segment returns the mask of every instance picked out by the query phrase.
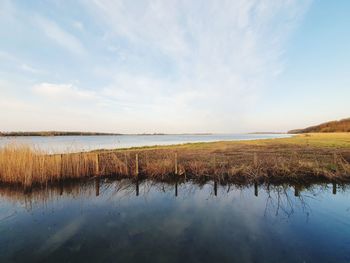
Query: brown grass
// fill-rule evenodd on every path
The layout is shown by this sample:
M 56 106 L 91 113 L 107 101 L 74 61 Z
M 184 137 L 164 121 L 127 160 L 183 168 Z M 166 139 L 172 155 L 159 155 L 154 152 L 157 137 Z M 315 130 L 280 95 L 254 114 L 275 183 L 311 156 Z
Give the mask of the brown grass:
M 131 177 L 135 179 L 137 175 L 136 166 L 136 153 L 138 157 L 138 178 L 154 178 L 160 180 L 167 180 L 172 179 L 176 176 L 183 178 L 202 180 L 214 179 L 223 182 L 281 181 L 286 180 L 298 182 L 318 180 L 345 181 L 350 179 L 350 152 L 349 148 L 315 147 L 276 141 L 272 143 L 234 143 L 228 142 L 182 146 L 122 150 L 49 155 L 37 149 L 28 146 L 11 144 L 0 150 L 0 182 L 10 184 L 20 184 L 28 187 L 34 184 L 43 185 L 60 181 L 66 179 L 72 179 L 99 176 Z M 175 158 L 177 152 L 177 169 L 179 174 L 175 175 Z
M 0 181 L 4 183 L 15 184 L 21 184 L 25 186 L 30 186 L 35 183 L 40 184 L 46 184 L 50 182 L 61 180 L 67 178 L 79 178 L 91 176 L 96 166 L 96 154 L 75 154 L 53 155 L 48 155 L 39 150 L 28 146 L 12 144 L 0 149 Z

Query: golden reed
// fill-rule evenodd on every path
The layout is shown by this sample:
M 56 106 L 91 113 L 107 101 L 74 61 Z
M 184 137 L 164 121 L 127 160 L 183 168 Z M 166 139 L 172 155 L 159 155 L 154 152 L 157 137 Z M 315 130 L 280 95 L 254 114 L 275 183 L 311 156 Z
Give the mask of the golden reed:
M 1 149 L 0 150 L 0 181 L 4 183 L 17 184 L 21 184 L 26 186 L 30 186 L 34 183 L 43 184 L 47 184 L 48 182 L 57 181 L 66 178 L 79 178 L 93 175 L 93 171 L 96 170 L 96 154 L 63 154 L 49 155 L 44 152 L 29 146 L 23 145 L 10 144 Z
M 175 147 L 170 149 L 136 149 L 113 151 L 55 154 L 48 154 L 34 147 L 23 145 L 10 144 L 0 149 L 0 182 L 8 184 L 19 184 L 28 187 L 34 184 L 44 185 L 66 179 L 82 178 L 86 177 L 103 176 L 133 177 L 138 176 L 163 180 L 168 180 L 176 175 L 186 178 L 203 180 L 214 179 L 223 182 L 269 180 L 317 180 L 321 179 L 343 181 L 350 179 L 350 165 L 340 154 L 336 155 L 332 152 L 311 150 L 307 152 L 301 148 L 288 149 L 281 151 L 275 151 L 269 148 L 263 148 L 245 147 L 220 150 L 204 149 L 179 149 Z

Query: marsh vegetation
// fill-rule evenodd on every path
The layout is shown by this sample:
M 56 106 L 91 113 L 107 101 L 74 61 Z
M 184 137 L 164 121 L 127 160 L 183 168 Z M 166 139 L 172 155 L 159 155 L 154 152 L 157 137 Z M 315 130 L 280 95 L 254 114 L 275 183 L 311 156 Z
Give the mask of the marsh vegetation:
M 0 182 L 7 184 L 18 184 L 29 187 L 35 184 L 44 185 L 70 179 L 75 179 L 92 177 L 143 178 L 151 178 L 159 180 L 170 180 L 176 177 L 194 179 L 199 181 L 214 180 L 226 182 L 298 181 L 348 181 L 350 177 L 350 135 L 345 133 L 326 135 L 310 134 L 297 136 L 292 138 L 239 142 L 225 142 L 186 144 L 177 146 L 149 147 L 114 150 L 61 154 L 49 154 L 28 146 L 11 144 L 0 149 Z

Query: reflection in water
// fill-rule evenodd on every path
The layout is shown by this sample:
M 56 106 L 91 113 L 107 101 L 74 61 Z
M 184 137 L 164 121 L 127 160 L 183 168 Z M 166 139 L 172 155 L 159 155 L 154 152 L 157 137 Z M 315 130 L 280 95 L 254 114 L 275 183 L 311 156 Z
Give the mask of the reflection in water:
M 81 182 L 71 182 L 41 189 L 35 188 L 28 192 L 10 187 L 0 187 L 0 262 L 63 262 L 67 261 L 102 262 L 238 262 L 350 262 L 350 215 L 349 186 L 332 184 L 306 185 L 292 185 L 284 184 L 222 185 L 217 181 L 200 184 L 182 181 L 171 183 L 165 183 L 150 181 L 114 180 L 97 178 Z
M 129 198 L 140 195 L 140 183 L 142 190 L 142 196 L 146 198 L 153 191 L 168 193 L 173 189 L 175 198 L 179 196 L 179 187 L 184 198 L 194 196 L 197 191 L 202 191 L 210 195 L 218 196 L 218 181 L 209 182 L 201 184 L 176 180 L 172 183 L 157 182 L 150 180 L 129 180 L 131 179 L 115 180 L 106 178 L 102 179 L 97 177 L 86 181 L 72 181 L 46 187 L 33 188 L 29 191 L 25 190 L 21 187 L 5 186 L 0 186 L 0 198 L 5 201 L 14 205 L 21 203 L 29 212 L 33 207 L 44 205 L 50 202 L 58 201 L 61 198 L 86 198 L 90 199 L 95 195 L 96 197 L 100 196 L 100 189 L 102 188 L 104 197 L 109 193 L 111 198 L 117 197 Z M 261 199 L 265 199 L 266 207 L 271 205 L 277 209 L 276 216 L 279 209 L 293 211 L 293 204 L 299 202 L 303 209 L 307 206 L 306 201 L 326 192 L 332 187 L 332 194 L 337 195 L 337 184 L 333 182 L 331 186 L 327 184 L 322 184 L 303 186 L 298 184 L 294 185 L 284 184 L 272 185 L 268 183 L 261 185 L 254 183 L 254 196 L 259 198 L 259 188 L 265 192 Z M 239 192 L 244 195 L 250 192 L 251 185 L 229 184 L 224 185 L 220 185 L 221 195 L 227 198 L 232 194 Z M 343 194 L 348 192 L 350 186 L 343 184 L 338 186 L 341 190 Z M 291 198 L 290 194 L 293 189 L 295 198 Z M 212 191 L 206 187 L 212 185 Z M 301 192 L 305 192 L 304 196 Z M 273 205 L 277 202 L 277 206 Z

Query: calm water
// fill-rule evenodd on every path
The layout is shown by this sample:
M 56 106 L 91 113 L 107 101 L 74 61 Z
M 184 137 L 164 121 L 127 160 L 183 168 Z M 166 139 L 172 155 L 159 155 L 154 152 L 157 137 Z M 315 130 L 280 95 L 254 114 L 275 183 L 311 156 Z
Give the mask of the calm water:
M 0 262 L 211 262 L 350 262 L 350 190 L 347 186 L 315 185 L 308 188 L 303 187 L 263 185 L 255 186 L 217 186 L 212 182 L 201 185 L 191 183 L 167 184 L 144 181 L 137 184 L 127 181 L 104 181 L 98 182 L 92 180 L 86 183 L 57 187 L 25 194 L 20 190 L 0 187 Z
M 63 152 L 86 151 L 98 149 L 108 149 L 123 148 L 141 146 L 168 145 L 195 142 L 209 142 L 218 141 L 241 140 L 264 139 L 290 137 L 288 134 L 211 134 L 209 135 L 129 135 L 107 136 L 69 136 L 41 137 L 37 136 L 31 137 L 0 137 L 0 147 L 12 142 L 14 142 L 34 145 L 48 152 Z

